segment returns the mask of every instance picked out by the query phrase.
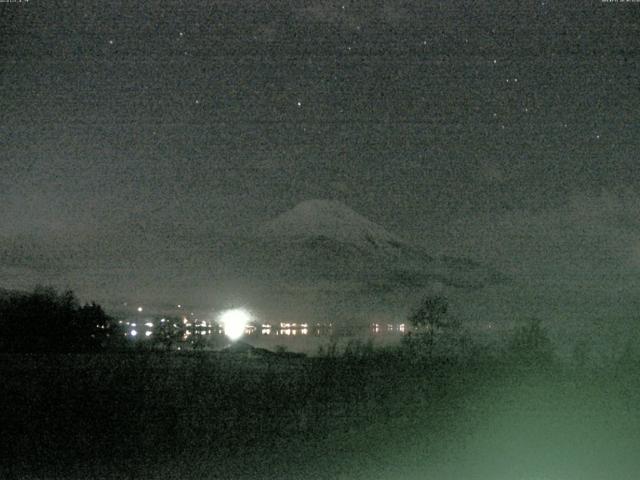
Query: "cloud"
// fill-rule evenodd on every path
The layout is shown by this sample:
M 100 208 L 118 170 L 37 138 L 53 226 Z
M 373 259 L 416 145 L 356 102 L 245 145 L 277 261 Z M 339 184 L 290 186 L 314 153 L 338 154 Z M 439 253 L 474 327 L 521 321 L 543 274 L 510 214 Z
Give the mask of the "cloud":
M 640 196 L 630 191 L 616 192 L 603 192 L 596 195 L 578 194 L 571 196 L 565 204 L 556 208 L 535 211 L 523 209 L 465 217 L 450 225 L 443 241 L 443 250 L 458 254 L 463 253 L 476 258 L 488 260 L 512 271 L 534 271 L 550 273 L 592 274 L 597 271 L 611 273 L 640 268 Z

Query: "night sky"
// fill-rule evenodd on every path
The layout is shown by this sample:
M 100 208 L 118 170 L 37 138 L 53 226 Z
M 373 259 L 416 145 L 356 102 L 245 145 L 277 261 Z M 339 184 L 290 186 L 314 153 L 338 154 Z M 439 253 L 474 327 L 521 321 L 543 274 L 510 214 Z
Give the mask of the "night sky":
M 338 200 L 391 231 L 434 252 L 469 256 L 536 284 L 562 283 L 571 292 L 597 287 L 604 299 L 612 295 L 636 296 L 640 269 L 640 207 L 638 155 L 640 138 L 640 3 L 586 1 L 415 1 L 379 2 L 318 1 L 62 2 L 0 3 L 1 60 L 0 235 L 2 285 L 9 288 L 56 277 L 56 262 L 41 252 L 58 252 L 90 265 L 118 256 L 150 259 L 177 242 L 196 251 L 216 236 L 229 235 L 265 221 L 303 201 L 316 198 Z M 100 297 L 99 281 L 96 285 L 80 292 Z

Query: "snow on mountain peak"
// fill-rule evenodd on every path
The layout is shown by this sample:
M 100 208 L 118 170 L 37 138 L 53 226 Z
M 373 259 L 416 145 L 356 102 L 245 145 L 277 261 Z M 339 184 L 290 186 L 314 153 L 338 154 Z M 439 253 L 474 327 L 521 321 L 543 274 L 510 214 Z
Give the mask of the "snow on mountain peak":
M 388 232 L 382 227 L 368 220 L 340 202 L 331 200 L 309 200 L 301 203 L 267 223 L 261 229 L 261 233 L 268 237 L 298 237 L 302 238 L 317 237 L 325 237 L 342 242 L 358 244 L 364 242 L 378 246 L 382 246 L 389 243 L 396 244 L 403 243 L 400 238 Z

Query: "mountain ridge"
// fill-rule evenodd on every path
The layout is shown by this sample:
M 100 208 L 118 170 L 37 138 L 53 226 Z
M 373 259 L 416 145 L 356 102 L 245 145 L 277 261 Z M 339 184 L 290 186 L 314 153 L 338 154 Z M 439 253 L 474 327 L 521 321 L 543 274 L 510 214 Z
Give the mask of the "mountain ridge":
M 405 287 L 412 281 L 418 286 L 436 282 L 458 288 L 477 288 L 497 280 L 496 272 L 473 260 L 466 258 L 448 257 L 436 258 L 430 255 L 425 248 L 412 244 L 359 214 L 341 202 L 315 199 L 302 202 L 261 225 L 257 230 L 254 253 L 246 257 L 250 263 L 273 276 L 291 280 L 312 281 L 330 278 L 337 279 L 341 278 L 360 281 L 364 285 L 381 285 Z
M 332 229 L 335 234 L 359 234 L 362 230 L 390 240 L 400 240 L 400 238 L 388 232 L 382 227 L 369 220 L 341 202 L 334 200 L 313 199 L 301 202 L 262 225 L 261 232 L 265 234 L 277 234 L 290 236 L 300 234 L 329 233 Z M 292 227 L 294 230 L 285 230 Z

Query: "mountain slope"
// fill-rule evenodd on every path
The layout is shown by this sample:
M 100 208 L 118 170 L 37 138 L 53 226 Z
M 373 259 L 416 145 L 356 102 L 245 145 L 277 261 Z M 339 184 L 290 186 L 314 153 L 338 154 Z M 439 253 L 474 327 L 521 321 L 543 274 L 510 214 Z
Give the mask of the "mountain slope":
M 400 238 L 388 232 L 382 227 L 366 219 L 340 202 L 323 200 L 310 200 L 299 204 L 291 210 L 284 213 L 263 225 L 260 230 L 260 234 L 264 237 L 281 238 L 327 238 L 341 243 L 355 245 L 363 248 L 394 249 L 399 247 L 403 242 Z
M 419 287 L 434 283 L 463 288 L 477 288 L 496 280 L 495 272 L 477 263 L 466 259 L 434 258 L 422 248 L 412 245 L 355 212 L 341 202 L 321 200 L 304 201 L 292 209 L 267 222 L 259 228 L 250 252 L 243 253 L 242 258 L 246 261 L 245 269 L 254 275 L 265 275 L 274 282 L 282 281 L 299 285 L 313 284 L 326 285 L 336 284 L 336 288 L 345 288 L 340 282 L 359 283 L 358 289 L 386 289 Z

